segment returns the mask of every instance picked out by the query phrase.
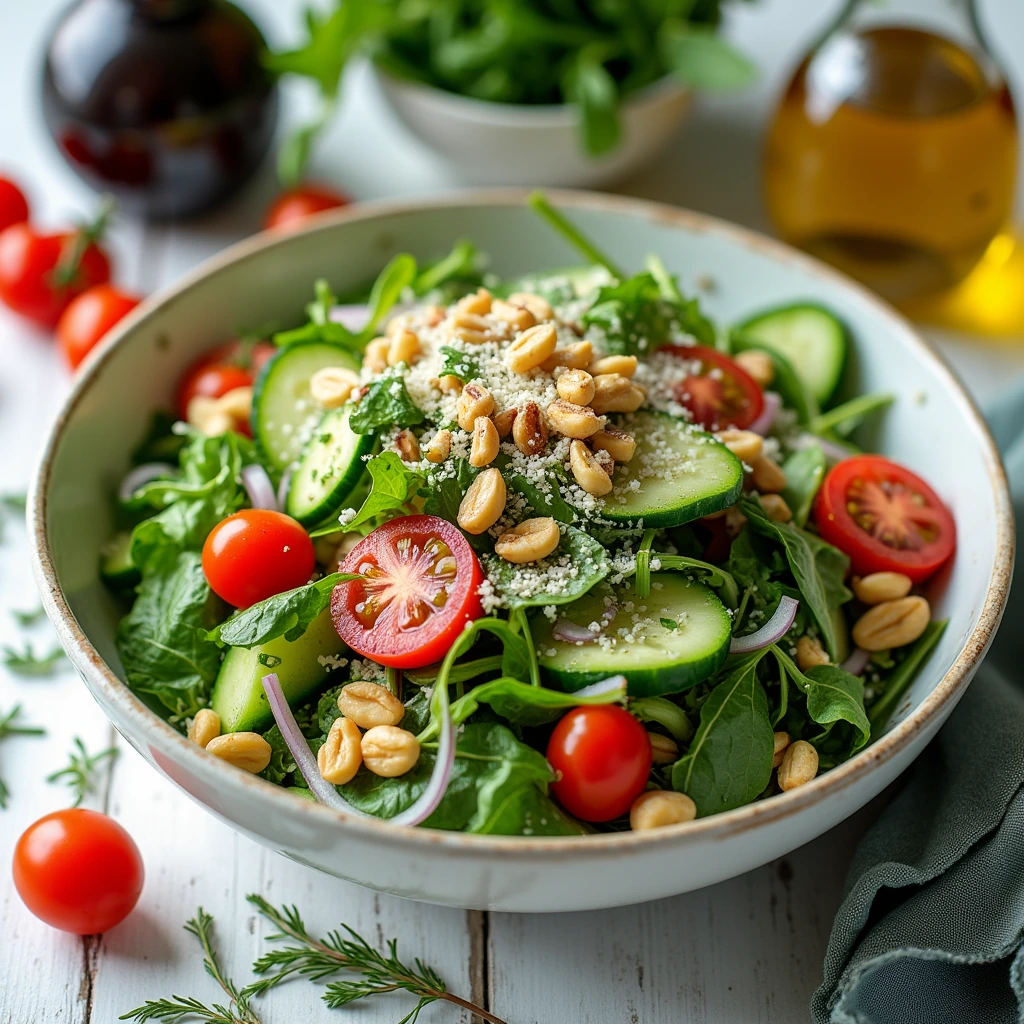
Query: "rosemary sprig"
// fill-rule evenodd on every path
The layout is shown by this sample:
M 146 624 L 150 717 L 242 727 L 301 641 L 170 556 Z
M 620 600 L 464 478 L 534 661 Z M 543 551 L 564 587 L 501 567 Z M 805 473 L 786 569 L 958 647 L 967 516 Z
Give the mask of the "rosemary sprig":
M 115 759 L 118 755 L 118 750 L 114 747 L 107 748 L 94 755 L 88 753 L 81 738 L 75 737 L 73 741 L 75 749 L 71 751 L 68 765 L 47 777 L 47 781 L 52 783 L 64 780 L 70 788 L 74 797 L 73 807 L 78 807 L 84 798 L 94 787 L 96 771 L 102 761 Z
M 18 651 L 10 646 L 5 646 L 3 650 L 2 662 L 11 672 L 24 677 L 42 677 L 52 675 L 64 657 L 64 652 L 59 646 L 52 648 L 47 654 L 36 656 L 31 643 L 26 643 L 24 651 Z
M 17 514 L 24 515 L 27 507 L 27 496 L 24 492 L 18 493 L 13 493 L 0 494 L 0 506 L 10 512 Z
M 21 627 L 29 627 L 41 621 L 45 616 L 45 610 L 41 604 L 36 607 L 28 610 L 11 609 L 12 616 Z
M 21 713 L 21 705 L 15 705 L 10 711 L 5 714 L 0 713 L 0 740 L 12 735 L 29 736 L 40 736 L 45 735 L 45 730 L 40 727 L 29 726 L 16 724 L 16 720 Z M 0 809 L 6 809 L 10 792 L 2 777 L 0 777 Z
M 478 1005 L 448 992 L 444 982 L 435 970 L 416 957 L 412 967 L 398 960 L 396 940 L 389 940 L 387 954 L 382 953 L 370 946 L 363 937 L 346 925 L 321 939 L 310 935 L 296 907 L 275 908 L 259 895 L 251 894 L 248 899 L 279 931 L 267 937 L 269 941 L 293 939 L 298 945 L 274 949 L 256 961 L 252 970 L 262 978 L 243 989 L 243 995 L 261 994 L 296 975 L 316 982 L 344 970 L 362 976 L 357 980 L 334 981 L 327 985 L 323 998 L 329 1007 L 337 1008 L 370 996 L 403 990 L 419 998 L 416 1006 L 398 1024 L 414 1024 L 423 1008 L 434 1001 L 443 1000 L 470 1011 L 491 1024 L 506 1024 L 501 1019 Z
M 209 1024 L 261 1024 L 260 1019 L 250 1005 L 246 990 L 240 991 L 234 982 L 224 974 L 212 944 L 213 918 L 200 907 L 195 917 L 188 922 L 184 929 L 197 938 L 203 950 L 205 969 L 229 997 L 228 1007 L 216 1002 L 209 1006 L 192 997 L 173 996 L 170 1000 L 148 1000 L 141 1006 L 123 1015 L 119 1019 L 141 1022 L 153 1020 L 173 1023 L 189 1018 L 205 1021 Z

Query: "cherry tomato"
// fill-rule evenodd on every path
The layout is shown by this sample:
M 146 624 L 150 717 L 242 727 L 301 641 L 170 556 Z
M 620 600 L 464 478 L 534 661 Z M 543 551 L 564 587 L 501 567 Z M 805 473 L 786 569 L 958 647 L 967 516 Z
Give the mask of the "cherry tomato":
M 853 573 L 860 575 L 881 571 L 900 572 L 921 583 L 949 559 L 956 547 L 956 528 L 952 516 L 942 501 L 924 481 L 907 469 L 881 456 L 865 455 L 843 460 L 828 473 L 816 498 L 815 521 L 820 535 L 849 556 Z
M 595 822 L 608 821 L 627 813 L 634 800 L 644 791 L 652 766 L 651 745 L 646 731 L 636 718 L 616 704 L 575 708 L 559 720 L 548 742 L 547 759 L 561 778 L 550 786 L 552 793 L 567 811 L 585 821 Z
M 478 559 L 457 526 L 430 514 L 399 517 L 377 528 L 355 546 L 342 563 L 341 571 L 361 573 L 365 578 L 336 586 L 330 610 L 339 635 L 353 650 L 384 665 L 401 668 L 422 667 L 441 660 L 469 622 L 483 615 L 478 589 L 484 578 Z
M 764 407 L 764 399 L 760 388 L 750 375 L 730 358 L 714 349 L 698 346 L 668 345 L 661 350 L 695 363 L 694 370 L 675 387 L 678 402 L 689 410 L 695 422 L 711 432 L 731 427 L 745 429 L 759 417 Z
M 69 283 L 62 284 L 58 281 L 64 265 L 71 259 L 80 232 L 66 232 L 54 234 L 39 234 L 27 223 L 17 223 L 0 232 L 0 298 L 11 309 L 48 327 L 54 327 L 62 312 L 75 297 L 94 285 L 108 282 L 111 273 L 110 262 L 104 251 L 94 241 L 88 244 L 77 263 Z
M 106 931 L 121 922 L 134 909 L 143 888 L 144 868 L 138 848 L 126 830 L 109 816 L 91 810 L 75 808 L 52 813 L 39 819 L 22 834 L 15 848 L 13 863 L 14 884 L 23 901 L 33 914 L 54 928 L 77 934 L 94 934 Z
M 272 343 L 261 341 L 254 343 L 235 341 L 216 348 L 200 357 L 185 373 L 179 386 L 177 402 L 179 415 L 182 420 L 187 418 L 188 405 L 192 398 L 199 396 L 218 398 L 238 387 L 251 386 L 262 367 L 277 350 Z
M 11 180 L 0 176 L 0 231 L 13 224 L 27 221 L 29 216 L 29 207 L 26 199 L 20 188 Z
M 139 304 L 140 298 L 122 291 L 109 284 L 100 284 L 89 289 L 74 299 L 63 313 L 56 327 L 57 339 L 71 368 L 76 368 L 90 351 L 97 345 L 113 326 Z
M 211 589 L 229 604 L 244 608 L 271 596 L 306 584 L 315 566 L 314 544 L 300 523 L 283 513 L 265 509 L 245 509 L 225 518 L 209 534 L 204 545 L 202 558 L 203 570 Z
M 266 229 L 296 226 L 299 222 L 316 213 L 345 206 L 350 203 L 350 199 L 342 194 L 324 187 L 307 185 L 284 191 L 277 196 L 267 212 L 264 223 Z

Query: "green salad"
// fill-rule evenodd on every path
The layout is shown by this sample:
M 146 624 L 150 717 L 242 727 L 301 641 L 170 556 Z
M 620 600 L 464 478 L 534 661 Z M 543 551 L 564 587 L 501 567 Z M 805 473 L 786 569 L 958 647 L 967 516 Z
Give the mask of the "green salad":
M 892 401 L 890 394 L 847 395 L 843 390 L 850 336 L 840 319 L 821 304 L 788 302 L 727 328 L 712 322 L 656 255 L 639 271 L 621 269 L 538 194 L 529 202 L 584 257 L 583 265 L 497 279 L 469 241 L 424 267 L 408 254 L 395 255 L 366 292 L 339 301 L 320 280 L 305 325 L 266 338 L 243 337 L 205 354 L 180 381 L 177 413 L 158 415 L 119 491 L 120 529 L 103 553 L 101 575 L 126 604 L 117 644 L 130 689 L 207 752 L 304 798 L 402 824 L 489 834 L 536 836 L 667 827 L 801 787 L 858 752 L 885 726 L 943 632 L 920 588 L 955 555 L 955 524 L 940 496 L 908 468 L 857 448 L 850 435 Z

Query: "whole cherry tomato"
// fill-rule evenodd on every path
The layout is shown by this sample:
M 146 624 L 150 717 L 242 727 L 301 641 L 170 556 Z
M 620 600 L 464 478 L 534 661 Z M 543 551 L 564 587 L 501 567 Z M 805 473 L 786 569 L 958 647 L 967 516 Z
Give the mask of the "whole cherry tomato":
M 245 509 L 222 520 L 208 535 L 202 553 L 203 570 L 211 589 L 226 602 L 239 608 L 245 608 L 271 596 L 306 584 L 315 566 L 314 544 L 300 523 L 285 514 L 267 509 Z
M 339 192 L 319 186 L 306 185 L 284 191 L 276 197 L 267 212 L 264 223 L 266 229 L 296 226 L 299 222 L 316 213 L 345 206 L 350 203 L 350 199 Z
M 758 385 L 748 373 L 732 359 L 714 349 L 698 346 L 668 345 L 660 350 L 691 362 L 693 369 L 676 387 L 677 400 L 691 412 L 694 422 L 711 431 L 717 431 L 730 427 L 745 429 L 759 417 L 764 407 L 763 393 Z
M 652 766 L 651 745 L 646 731 L 637 719 L 617 705 L 577 707 L 569 712 L 558 721 L 548 743 L 547 760 L 561 777 L 551 785 L 551 792 L 567 811 L 584 821 L 595 822 L 609 821 L 627 813 L 634 800 L 644 791 Z
M 97 345 L 113 326 L 138 305 L 141 299 L 106 283 L 92 287 L 75 298 L 63 312 L 57 324 L 56 333 L 57 339 L 71 368 L 76 368 L 90 351 Z
M 277 350 L 273 344 L 266 342 L 235 341 L 218 347 L 206 353 L 190 366 L 186 371 L 179 385 L 177 402 L 180 419 L 187 420 L 188 406 L 192 398 L 199 396 L 218 398 L 238 387 L 250 386 L 262 367 Z
M 27 200 L 18 185 L 8 178 L 0 177 L 0 231 L 13 224 L 27 221 L 29 217 L 29 208 Z
M 144 868 L 138 848 L 126 830 L 109 816 L 94 811 L 75 808 L 53 812 L 38 820 L 23 833 L 14 849 L 13 876 L 16 889 L 30 911 L 52 927 L 77 934 L 94 934 L 106 931 L 124 919 L 135 906 L 143 888 Z

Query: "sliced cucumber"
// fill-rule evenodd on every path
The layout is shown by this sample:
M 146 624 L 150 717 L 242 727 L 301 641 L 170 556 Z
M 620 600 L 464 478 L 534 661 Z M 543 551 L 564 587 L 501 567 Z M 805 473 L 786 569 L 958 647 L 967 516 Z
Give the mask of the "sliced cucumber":
M 309 440 L 291 477 L 286 503 L 286 512 L 304 525 L 314 526 L 323 522 L 341 509 L 346 498 L 352 493 L 365 471 L 363 457 L 372 451 L 375 439 L 373 434 L 357 434 L 348 426 L 351 404 L 326 412 Z
M 131 532 L 118 532 L 101 548 L 100 567 L 101 578 L 110 586 L 116 589 L 127 589 L 139 582 L 140 574 L 131 557 Z
M 533 623 L 534 640 L 542 670 L 553 684 L 566 691 L 575 691 L 590 683 L 619 674 L 627 677 L 629 695 L 637 697 L 681 692 L 705 681 L 720 669 L 729 652 L 732 624 L 725 606 L 707 586 L 675 573 L 654 573 L 650 596 L 637 598 L 630 582 L 614 588 L 602 583 L 562 610 L 567 619 L 584 627 L 602 618 L 606 597 L 611 596 L 619 608 L 615 618 L 603 634 L 607 641 L 578 645 L 554 639 L 552 623 L 544 616 Z
M 613 478 L 614 491 L 606 497 L 602 517 L 617 523 L 634 523 L 642 519 L 644 527 L 666 528 L 679 526 L 733 505 L 742 491 L 743 469 L 738 458 L 714 438 L 681 419 L 657 412 L 638 412 L 621 424 L 636 439 L 636 451 L 631 461 L 616 468 Z
M 339 366 L 358 371 L 360 367 L 356 356 L 342 347 L 318 341 L 292 343 L 274 355 L 262 369 L 254 385 L 252 420 L 253 434 L 261 450 L 273 468 L 282 473 L 296 461 L 322 413 L 322 408 L 312 399 L 309 389 L 309 380 L 315 372 L 329 366 Z
M 330 659 L 347 650 L 334 628 L 329 609 L 325 609 L 300 638 L 291 642 L 279 638 L 254 648 L 230 647 L 224 659 L 212 691 L 211 708 L 220 716 L 222 732 L 259 731 L 272 725 L 273 718 L 262 684 L 262 677 L 271 672 L 277 673 L 286 698 L 293 705 L 307 696 L 328 678 Z
M 847 331 L 843 323 L 825 307 L 810 302 L 767 310 L 755 315 L 734 328 L 734 334 L 780 353 L 790 362 L 804 384 L 821 404 L 827 402 L 838 385 L 845 362 L 848 345 Z

